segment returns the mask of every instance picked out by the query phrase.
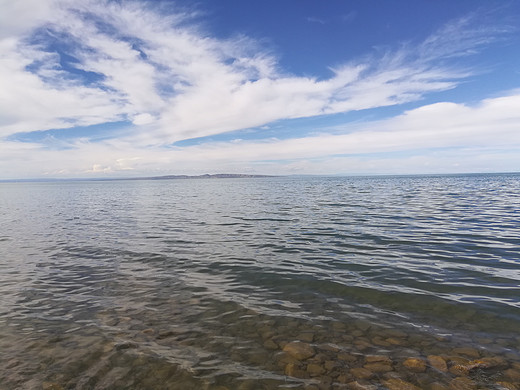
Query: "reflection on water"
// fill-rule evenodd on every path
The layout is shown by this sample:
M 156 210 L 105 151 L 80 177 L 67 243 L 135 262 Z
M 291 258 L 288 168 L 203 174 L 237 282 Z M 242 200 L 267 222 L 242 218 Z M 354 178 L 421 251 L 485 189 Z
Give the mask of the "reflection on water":
M 419 389 L 520 388 L 520 226 L 520 175 L 490 175 L 482 176 L 351 178 L 282 178 L 201 180 L 33 183 L 0 183 L 0 389 L 272 389 L 281 388 L 312 389 L 358 388 Z

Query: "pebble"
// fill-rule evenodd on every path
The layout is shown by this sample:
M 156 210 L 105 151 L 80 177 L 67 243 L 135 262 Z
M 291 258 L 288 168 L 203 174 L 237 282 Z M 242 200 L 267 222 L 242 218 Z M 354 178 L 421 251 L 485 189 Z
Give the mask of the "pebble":
M 60 385 L 56 383 L 52 382 L 43 382 L 42 385 L 42 389 L 45 390 L 64 390 L 64 388 Z
M 329 360 L 324 362 L 324 367 L 327 371 L 331 371 L 337 368 L 341 367 L 341 364 L 338 362 L 334 360 Z
M 296 364 L 292 363 L 288 363 L 285 368 L 284 373 L 285 371 L 285 375 L 298 378 L 307 378 L 308 374 L 304 371 Z
M 478 350 L 474 348 L 466 347 L 461 347 L 457 348 L 454 348 L 452 352 L 458 355 L 463 355 L 468 356 L 474 358 L 479 358 L 480 356 L 480 354 Z
M 347 384 L 347 388 L 351 390 L 375 390 L 378 388 L 374 385 L 370 385 L 362 384 L 356 381 L 355 381 Z
M 373 377 L 374 375 L 374 373 L 368 369 L 357 367 L 358 368 L 354 368 L 350 369 L 350 372 L 355 378 L 360 379 L 369 379 Z
M 514 381 L 516 381 L 520 382 L 520 370 L 512 369 L 513 368 L 509 369 L 508 369 L 503 372 L 507 377 Z
M 320 375 L 324 374 L 326 370 L 320 365 L 315 363 L 309 363 L 307 366 L 307 371 L 311 377 L 319 376 Z
M 436 382 L 432 383 L 431 383 L 428 389 L 431 390 L 448 390 L 448 387 L 443 384 Z
M 371 340 L 374 345 L 385 347 L 390 347 L 391 345 L 390 343 L 386 341 L 382 338 L 380 336 L 376 336 Z
M 352 363 L 357 361 L 357 357 L 353 355 L 345 353 L 340 353 L 337 355 L 337 359 L 348 362 Z
M 385 339 L 386 342 L 391 345 L 403 345 L 405 344 L 405 340 L 392 337 Z
M 454 365 L 449 368 L 449 372 L 454 375 L 457 376 L 467 376 L 469 373 L 469 369 L 464 365 Z
M 496 384 L 502 388 L 509 390 L 520 390 L 520 385 L 518 386 L 513 383 L 509 382 L 505 382 L 501 381 L 503 382 L 497 382 Z
M 477 389 L 475 382 L 468 378 L 464 377 L 459 377 L 452 380 L 449 385 L 449 389 L 454 390 L 472 390 Z
M 354 345 L 359 351 L 363 351 L 372 347 L 374 346 L 369 342 L 364 340 L 356 340 L 354 341 Z
M 417 373 L 424 372 L 426 369 L 426 364 L 424 360 L 417 358 L 407 358 L 403 363 L 404 366 L 409 370 Z
M 344 375 L 339 375 L 336 380 L 338 382 L 342 384 L 345 384 L 351 382 L 353 378 L 349 375 L 343 374 Z
M 268 340 L 264 342 L 263 346 L 267 349 L 273 350 L 277 350 L 278 348 L 278 344 L 277 344 L 272 340 Z
M 412 384 L 401 379 L 390 379 L 386 381 L 383 381 L 383 385 L 387 387 L 390 390 L 421 390 L 420 388 Z
M 314 348 L 309 344 L 298 341 L 294 341 L 287 344 L 283 347 L 283 350 L 293 357 L 298 360 L 304 360 L 314 356 L 316 352 Z
M 118 343 L 115 345 L 115 349 L 118 350 L 123 350 L 127 349 L 138 348 L 138 344 L 133 342 L 127 341 L 123 341 L 125 342 Z
M 396 329 L 388 329 L 383 332 L 383 333 L 391 337 L 400 338 L 407 338 L 408 336 L 408 334 L 400 330 Z
M 387 356 L 381 355 L 367 355 L 365 358 L 365 362 L 368 363 L 380 363 L 389 364 L 389 365 L 393 364 L 392 360 Z
M 340 351 L 340 347 L 335 344 L 326 343 L 328 344 L 323 344 L 319 346 L 320 349 L 324 351 L 334 352 L 338 352 Z
M 309 343 L 314 341 L 314 334 L 310 332 L 306 332 L 298 335 L 296 338 L 304 342 L 308 342 Z
M 428 364 L 429 362 L 430 366 L 439 371 L 443 372 L 447 372 L 448 368 L 446 362 L 441 356 L 433 355 L 429 355 L 428 357 L 427 355 Z
M 393 369 L 391 365 L 383 363 L 379 363 L 377 362 L 375 363 L 369 363 L 364 365 L 363 368 L 364 368 L 375 373 L 382 373 L 386 372 L 393 371 Z

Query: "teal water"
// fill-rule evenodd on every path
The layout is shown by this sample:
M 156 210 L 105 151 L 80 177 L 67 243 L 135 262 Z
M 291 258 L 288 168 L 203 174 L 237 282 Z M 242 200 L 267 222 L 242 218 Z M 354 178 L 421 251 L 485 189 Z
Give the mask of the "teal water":
M 20 183 L 0 183 L 0 389 L 203 389 L 352 388 L 354 382 L 369 388 L 393 389 L 390 380 L 401 380 L 420 388 L 454 388 L 462 377 L 480 388 L 506 388 L 520 384 L 520 174 L 490 175 L 331 178 L 327 177 L 189 180 Z M 286 345 L 297 340 L 313 348 L 314 356 L 302 360 L 288 355 Z M 460 376 L 453 367 L 488 358 L 501 359 L 492 367 L 477 366 Z M 403 364 L 408 357 L 425 360 L 427 369 L 417 372 Z M 378 372 L 367 359 L 372 355 L 388 358 L 386 369 Z M 435 369 L 427 359 L 432 355 L 443 357 L 449 371 Z M 361 368 L 367 366 L 372 375 L 360 375 Z

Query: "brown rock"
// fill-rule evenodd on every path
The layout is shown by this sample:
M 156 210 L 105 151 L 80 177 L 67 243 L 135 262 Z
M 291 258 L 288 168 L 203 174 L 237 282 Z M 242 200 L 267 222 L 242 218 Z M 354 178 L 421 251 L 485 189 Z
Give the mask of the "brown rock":
M 266 349 L 274 350 L 278 349 L 278 344 L 277 344 L 271 339 L 267 340 L 266 340 L 263 345 Z
M 380 363 L 389 364 L 389 365 L 393 364 L 392 360 L 387 356 L 381 355 L 367 355 L 365 358 L 365 362 L 368 363 Z
M 309 358 L 315 355 L 315 349 L 311 345 L 297 341 L 288 343 L 284 346 L 283 350 L 293 357 L 298 360 L 304 360 Z
M 472 390 L 477 389 L 475 382 L 468 378 L 464 377 L 459 377 L 452 380 L 449 385 L 449 389 L 454 390 Z
M 448 387 L 443 384 L 436 382 L 432 383 L 431 383 L 428 389 L 429 390 L 448 390 Z
M 384 340 L 391 345 L 401 345 L 405 344 L 405 340 L 397 338 L 391 337 Z
M 515 383 L 508 382 L 504 382 L 503 381 L 495 383 L 502 388 L 509 390 L 519 390 L 520 388 L 520 387 L 514 384 Z
M 309 363 L 307 366 L 307 371 L 311 377 L 318 376 L 319 376 L 325 373 L 326 370 L 320 365 L 315 363 Z
M 42 389 L 45 390 L 63 390 L 64 388 L 60 385 L 56 383 L 52 382 L 43 382 L 42 385 Z
M 449 368 L 449 372 L 456 376 L 465 376 L 469 375 L 469 370 L 467 366 L 465 365 L 454 365 Z
M 379 346 L 386 347 L 388 347 L 392 345 L 380 336 L 376 336 L 371 340 L 372 344 Z
M 296 338 L 304 342 L 308 342 L 309 343 L 314 341 L 314 333 L 310 332 L 303 332 L 296 337 Z
M 388 329 L 384 331 L 384 334 L 390 337 L 401 338 L 407 338 L 408 336 L 408 334 L 400 330 L 396 329 Z
M 404 361 L 403 364 L 410 371 L 418 373 L 423 372 L 426 370 L 426 364 L 424 360 L 417 358 L 409 358 Z
M 333 360 L 332 360 L 325 361 L 324 366 L 324 367 L 327 371 L 331 371 L 342 366 L 341 365 L 339 362 Z
M 377 388 L 376 386 L 372 385 L 360 384 L 359 382 L 355 381 L 347 384 L 347 388 L 350 390 L 376 390 Z
M 342 384 L 345 384 L 351 382 L 353 378 L 349 375 L 343 374 L 339 376 L 338 376 L 336 380 L 338 382 Z
M 446 362 L 441 356 L 433 355 L 429 355 L 427 358 L 428 362 L 430 366 L 439 371 L 443 372 L 447 372 L 448 368 Z
M 354 368 L 350 369 L 350 372 L 355 378 L 360 379 L 369 379 L 373 377 L 374 375 L 375 374 L 371 371 L 364 368 L 360 368 L 358 367 L 359 368 Z
M 468 356 L 472 358 L 479 358 L 480 356 L 480 354 L 478 350 L 474 348 L 466 347 L 460 347 L 462 348 L 457 348 L 453 349 L 453 351 L 455 354 Z
M 390 390 L 421 390 L 420 388 L 414 385 L 413 384 L 400 379 L 390 379 L 386 381 L 383 381 L 383 385 L 387 387 Z
M 470 360 L 466 358 L 458 356 L 450 356 L 446 359 L 449 360 L 451 364 L 467 364 Z
M 319 346 L 319 349 L 325 351 L 332 352 L 336 352 L 340 351 L 340 349 L 337 345 L 328 343 L 329 344 L 323 344 Z
M 507 377 L 516 382 L 520 382 L 520 371 L 515 369 L 508 369 L 503 372 Z
M 297 364 L 292 363 L 288 363 L 290 364 L 287 364 L 284 371 L 285 375 L 298 378 L 304 378 L 308 377 L 308 374 L 300 368 Z
M 373 345 L 369 342 L 365 340 L 356 339 L 353 343 L 357 350 L 358 349 L 359 351 L 363 351 L 365 350 L 373 347 Z
M 377 362 L 375 363 L 369 363 L 364 365 L 363 368 L 364 368 L 375 373 L 382 373 L 386 372 L 393 371 L 393 369 L 391 365 L 383 363 L 379 363 Z
M 365 321 L 359 320 L 360 321 L 356 321 L 355 326 L 362 331 L 365 332 L 371 327 L 371 325 L 370 323 Z
M 357 361 L 357 357 L 353 355 L 345 353 L 341 353 L 337 355 L 337 359 L 348 362 L 352 363 Z

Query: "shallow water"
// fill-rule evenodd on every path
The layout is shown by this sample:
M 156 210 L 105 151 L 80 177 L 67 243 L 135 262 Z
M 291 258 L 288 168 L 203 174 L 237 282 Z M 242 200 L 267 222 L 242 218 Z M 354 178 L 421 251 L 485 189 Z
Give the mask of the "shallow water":
M 422 389 L 515 388 L 520 380 L 520 174 L 455 176 L 326 178 L 286 178 L 28 183 L 0 183 L 0 389 L 212 389 L 343 388 L 404 389 L 410 384 Z M 298 340 L 311 350 L 311 357 L 295 357 L 290 348 Z M 441 357 L 447 369 L 434 366 L 432 356 Z M 426 366 L 411 367 L 408 358 L 418 358 Z

